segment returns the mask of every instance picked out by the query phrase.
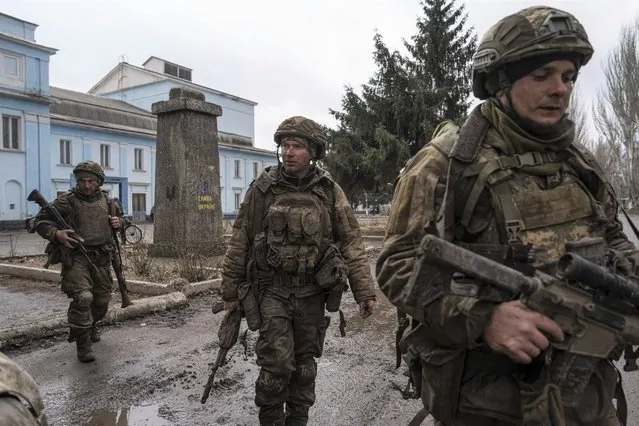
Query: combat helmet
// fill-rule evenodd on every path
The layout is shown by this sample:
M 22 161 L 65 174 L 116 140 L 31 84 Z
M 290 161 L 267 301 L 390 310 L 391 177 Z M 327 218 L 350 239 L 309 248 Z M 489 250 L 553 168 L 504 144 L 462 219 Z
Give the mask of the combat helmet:
M 100 186 L 104 183 L 105 174 L 103 169 L 98 163 L 91 161 L 84 161 L 77 164 L 73 170 L 73 174 L 77 176 L 78 172 L 86 172 L 94 174 L 98 177 L 98 182 Z
M 274 135 L 274 139 L 278 147 L 279 147 L 282 141 L 285 136 L 295 136 L 304 138 L 315 145 L 317 151 L 314 159 L 317 160 L 324 158 L 326 151 L 326 145 L 327 141 L 325 131 L 319 124 L 312 120 L 302 116 L 294 116 L 284 120 L 278 127 Z
M 474 56 L 472 65 L 473 93 L 478 99 L 486 99 L 492 95 L 500 88 L 511 84 L 505 71 L 507 65 L 537 56 L 543 55 L 560 57 L 564 55 L 577 58 L 577 67 L 583 66 L 590 60 L 594 51 L 583 26 L 572 14 L 555 8 L 539 6 L 524 9 L 506 17 L 490 28 L 481 40 Z

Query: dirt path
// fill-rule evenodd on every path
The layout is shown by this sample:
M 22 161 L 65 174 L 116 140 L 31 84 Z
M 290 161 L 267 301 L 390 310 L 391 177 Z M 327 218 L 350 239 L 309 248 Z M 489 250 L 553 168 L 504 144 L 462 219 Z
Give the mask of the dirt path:
M 57 425 L 257 425 L 257 410 L 254 404 L 254 383 L 258 372 L 252 347 L 257 336 L 254 332 L 247 335 L 248 354 L 240 344 L 232 349 L 230 362 L 218 371 L 218 384 L 204 407 L 199 401 L 208 373 L 208 363 L 214 360 L 217 350 L 214 340 L 222 314 L 215 316 L 210 312 L 210 295 L 194 299 L 188 309 L 155 315 L 104 329 L 102 341 L 94 346 L 98 359 L 93 364 L 82 364 L 76 361 L 74 346 L 65 342 L 63 336 L 33 343 L 26 347 L 11 350 L 6 353 L 28 369 L 40 386 L 51 423 Z M 394 372 L 393 329 L 395 325 L 394 310 L 380 293 L 380 305 L 375 315 L 365 322 L 358 317 L 356 303 L 348 294 L 343 305 L 347 323 L 347 338 L 339 337 L 339 317 L 334 313 L 327 335 L 324 355 L 318 362 L 317 401 L 311 412 L 311 425 L 405 425 L 420 408 L 420 401 L 402 399 L 394 384 L 404 387 L 406 378 L 402 374 L 403 369 Z

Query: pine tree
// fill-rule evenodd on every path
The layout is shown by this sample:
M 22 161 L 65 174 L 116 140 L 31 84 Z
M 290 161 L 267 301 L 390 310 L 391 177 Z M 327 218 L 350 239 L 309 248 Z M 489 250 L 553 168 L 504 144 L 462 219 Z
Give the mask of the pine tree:
M 339 130 L 330 132 L 328 154 L 324 164 L 340 184 L 349 188 L 346 192 L 350 198 L 358 198 L 362 191 L 371 191 L 376 194 L 385 193 L 390 197 L 387 185 L 393 181 L 408 158 L 416 153 L 430 138 L 436 126 L 445 119 L 461 123 L 468 111 L 471 86 L 471 63 L 477 39 L 472 29 L 467 29 L 467 16 L 463 5 L 457 8 L 454 0 L 421 0 L 423 15 L 416 20 L 416 34 L 404 42 L 407 56 L 388 49 L 379 33 L 375 35 L 373 57 L 377 70 L 367 84 L 362 85 L 361 96 L 351 87 L 346 87 L 341 111 L 329 110 L 339 123 Z

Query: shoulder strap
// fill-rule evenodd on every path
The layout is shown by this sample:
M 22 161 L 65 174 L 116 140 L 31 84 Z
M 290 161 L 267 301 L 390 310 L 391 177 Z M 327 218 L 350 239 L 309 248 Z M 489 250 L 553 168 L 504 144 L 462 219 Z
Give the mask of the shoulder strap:
M 478 155 L 483 140 L 490 126 L 489 123 L 481 113 L 480 109 L 481 105 L 477 105 L 473 110 L 466 121 L 460 129 L 454 144 L 449 155 L 450 161 L 446 184 L 446 188 L 443 201 L 438 219 L 437 230 L 440 237 L 448 241 L 452 241 L 454 236 L 455 222 L 455 199 L 454 195 L 457 181 L 462 175 L 464 170 Z

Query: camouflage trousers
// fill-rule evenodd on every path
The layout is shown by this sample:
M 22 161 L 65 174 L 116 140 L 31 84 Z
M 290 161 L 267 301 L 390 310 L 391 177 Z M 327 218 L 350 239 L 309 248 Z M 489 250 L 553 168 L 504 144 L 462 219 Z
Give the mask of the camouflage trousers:
M 95 271 L 89 263 L 82 255 L 75 253 L 62 264 L 62 290 L 71 300 L 67 313 L 69 325 L 74 328 L 90 328 L 93 323 L 102 319 L 106 315 L 112 292 L 113 283 L 108 255 L 96 259 L 94 263 L 98 266 L 99 272 Z
M 287 298 L 266 290 L 261 299 L 260 308 L 262 323 L 256 347 L 257 362 L 261 369 L 257 380 L 255 401 L 260 410 L 259 416 L 261 425 L 306 425 L 308 418 L 308 411 L 315 401 L 315 379 L 317 372 L 316 358 L 321 356 L 327 326 L 329 318 L 325 317 L 325 303 L 323 293 L 297 299 L 293 294 Z

